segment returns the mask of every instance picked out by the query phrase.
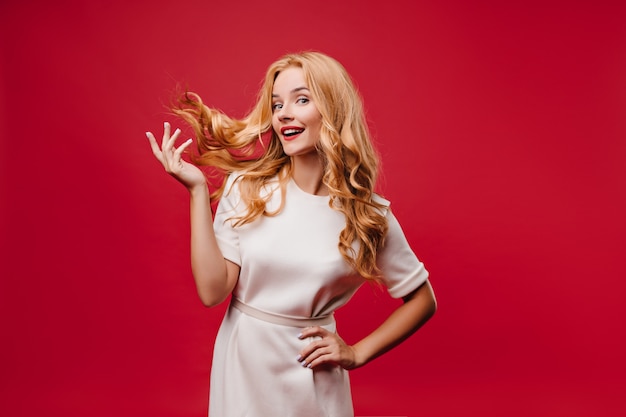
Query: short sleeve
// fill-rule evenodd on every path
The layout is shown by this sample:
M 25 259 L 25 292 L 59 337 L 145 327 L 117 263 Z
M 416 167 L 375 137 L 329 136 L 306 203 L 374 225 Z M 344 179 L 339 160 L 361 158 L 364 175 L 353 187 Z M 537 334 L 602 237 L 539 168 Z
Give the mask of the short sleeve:
M 388 223 L 388 230 L 384 247 L 378 251 L 377 259 L 378 265 L 382 272 L 383 276 L 383 282 L 387 286 L 389 294 L 394 298 L 400 298 L 409 294 L 428 280 L 428 273 L 423 264 L 417 257 L 411 248 L 398 221 L 388 207 L 386 215 Z
M 224 258 L 240 266 L 241 266 L 241 259 L 239 247 L 239 235 L 238 228 L 233 226 L 234 221 L 232 217 L 238 214 L 237 209 L 240 202 L 238 188 L 235 179 L 237 175 L 233 173 L 227 178 L 224 192 L 218 204 L 215 215 L 213 225 L 218 245 Z

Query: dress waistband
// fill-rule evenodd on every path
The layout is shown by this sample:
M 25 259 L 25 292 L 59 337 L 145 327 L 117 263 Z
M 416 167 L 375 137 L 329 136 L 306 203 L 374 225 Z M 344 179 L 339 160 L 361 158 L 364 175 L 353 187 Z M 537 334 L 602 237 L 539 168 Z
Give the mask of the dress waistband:
M 320 326 L 330 324 L 334 322 L 334 316 L 332 313 L 328 315 L 319 317 L 312 318 L 288 316 L 264 311 L 260 310 L 242 302 L 242 301 L 234 297 L 231 300 L 231 305 L 245 314 L 263 321 L 285 326 L 298 327 Z

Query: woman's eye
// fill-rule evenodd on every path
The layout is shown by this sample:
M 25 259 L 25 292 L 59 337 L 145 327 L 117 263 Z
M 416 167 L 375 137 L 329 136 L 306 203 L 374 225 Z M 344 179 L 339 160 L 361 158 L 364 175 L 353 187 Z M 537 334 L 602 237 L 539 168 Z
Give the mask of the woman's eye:
M 279 109 L 282 108 L 282 104 L 278 103 L 274 103 L 272 106 L 272 110 L 274 111 Z
M 301 97 L 297 99 L 297 102 L 302 104 L 306 104 L 307 103 L 310 101 L 309 98 L 305 97 Z

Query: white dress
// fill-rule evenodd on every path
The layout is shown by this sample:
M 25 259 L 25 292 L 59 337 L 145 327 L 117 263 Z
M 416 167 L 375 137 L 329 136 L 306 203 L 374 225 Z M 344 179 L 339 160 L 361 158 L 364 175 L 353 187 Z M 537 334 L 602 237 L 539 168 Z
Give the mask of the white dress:
M 297 360 L 299 351 L 313 339 L 301 340 L 297 337 L 304 326 L 318 324 L 331 331 L 336 331 L 332 312 L 346 303 L 365 281 L 353 273 L 337 248 L 339 232 L 345 227 L 344 215 L 328 207 L 329 197 L 309 194 L 300 189 L 292 179 L 287 185 L 285 206 L 275 217 L 262 217 L 249 224 L 235 228 L 228 218 L 246 209 L 239 197 L 238 186 L 233 173 L 227 180 L 226 188 L 215 215 L 214 228 L 223 257 L 241 266 L 239 279 L 231 297 L 236 304 L 229 306 L 216 338 L 213 357 L 210 386 L 209 417 L 352 417 L 353 411 L 348 372 L 335 365 L 311 370 L 302 366 Z M 426 281 L 428 274 L 409 246 L 399 225 L 391 211 L 387 209 L 389 228 L 384 249 L 379 252 L 379 264 L 385 276 L 385 283 L 391 296 L 398 298 L 407 295 Z M 275 191 L 267 207 L 270 212 L 278 207 L 281 200 L 281 191 Z

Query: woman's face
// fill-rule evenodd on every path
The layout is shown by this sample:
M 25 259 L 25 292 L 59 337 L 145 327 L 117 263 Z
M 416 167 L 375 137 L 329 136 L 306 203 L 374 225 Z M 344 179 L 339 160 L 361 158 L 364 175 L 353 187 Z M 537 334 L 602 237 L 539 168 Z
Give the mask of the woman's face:
M 312 152 L 316 152 L 315 147 L 319 140 L 322 121 L 322 117 L 313 101 L 301 67 L 289 67 L 279 73 L 274 82 L 272 97 L 272 125 L 282 144 L 285 154 L 292 156 L 301 156 Z

